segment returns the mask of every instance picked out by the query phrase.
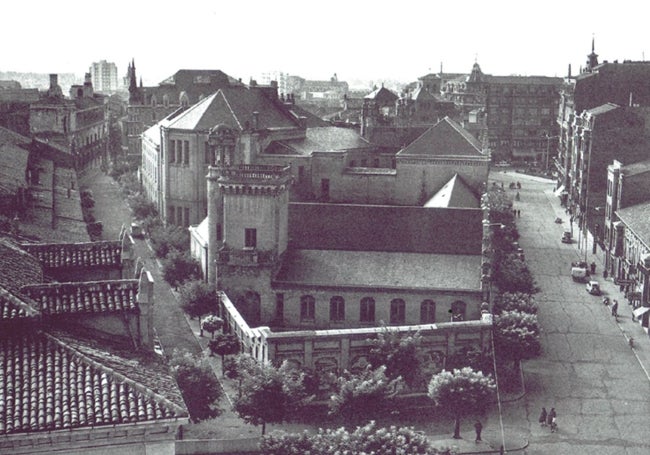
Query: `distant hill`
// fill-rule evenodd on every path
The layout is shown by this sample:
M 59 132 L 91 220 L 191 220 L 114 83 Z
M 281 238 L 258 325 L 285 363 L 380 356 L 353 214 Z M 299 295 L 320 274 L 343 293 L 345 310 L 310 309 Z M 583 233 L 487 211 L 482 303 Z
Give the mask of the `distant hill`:
M 14 80 L 19 82 L 22 88 L 36 88 L 40 90 L 47 90 L 49 87 L 49 73 L 27 73 L 11 71 L 0 71 L 0 80 Z M 83 77 L 70 73 L 62 73 L 58 75 L 58 82 L 64 94 L 66 97 L 69 93 L 70 86 L 76 84 L 83 84 Z

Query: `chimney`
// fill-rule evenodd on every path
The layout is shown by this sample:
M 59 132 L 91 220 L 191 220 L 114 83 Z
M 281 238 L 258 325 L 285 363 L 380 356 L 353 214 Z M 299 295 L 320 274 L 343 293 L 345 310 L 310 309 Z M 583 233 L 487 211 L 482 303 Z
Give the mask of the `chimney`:
M 571 72 L 572 74 L 571 68 L 571 64 L 569 64 L 568 67 L 568 77 L 570 80 L 571 76 Z
M 154 337 L 153 318 L 154 294 L 153 289 L 154 281 L 150 271 L 142 270 L 139 278 L 139 282 L 137 298 L 138 306 L 140 311 L 139 318 L 139 344 L 152 350 Z
M 259 112 L 255 111 L 254 111 L 252 115 L 253 115 L 253 125 L 252 127 L 254 131 L 258 130 L 259 128 Z
M 85 73 L 84 80 L 84 85 L 92 85 L 91 73 Z
M 50 89 L 53 89 L 58 86 L 58 74 L 51 74 L 49 75 L 50 83 Z

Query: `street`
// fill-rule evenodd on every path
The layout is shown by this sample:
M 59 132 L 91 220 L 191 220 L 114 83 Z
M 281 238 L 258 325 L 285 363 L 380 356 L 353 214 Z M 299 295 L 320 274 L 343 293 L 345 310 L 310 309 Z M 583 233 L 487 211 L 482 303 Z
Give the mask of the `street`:
M 504 426 L 528 432 L 530 445 L 526 450 L 526 454 L 608 454 L 625 455 L 650 453 L 650 443 L 646 436 L 647 426 L 646 419 L 650 414 L 650 377 L 646 374 L 650 366 L 650 340 L 638 323 L 631 321 L 631 308 L 611 280 L 603 280 L 603 251 L 592 254 L 590 242 L 586 257 L 597 264 L 596 277 L 606 295 L 620 302 L 618 324 L 600 297 L 587 294 L 584 284 L 574 282 L 570 275 L 570 262 L 585 259 L 584 241 L 581 250 L 575 240 L 572 244 L 561 244 L 561 236 L 569 221 L 557 197 L 553 194 L 554 184 L 550 181 L 506 171 L 491 173 L 491 181 L 504 183 L 506 189 L 511 181 L 521 181 L 520 201 L 514 201 L 514 208 L 522 211 L 516 223 L 521 237 L 519 241 L 525 252 L 526 260 L 541 290 L 535 297 L 539 308 L 539 321 L 542 328 L 542 356 L 524 363 L 527 394 L 523 400 L 507 404 L 504 408 Z M 556 408 L 559 431 L 552 434 L 548 427 L 540 427 L 538 417 L 542 407 Z M 630 336 L 635 338 L 634 349 L 627 344 Z M 564 220 L 560 225 L 554 222 L 556 216 Z M 577 239 L 577 227 L 574 223 L 574 239 Z

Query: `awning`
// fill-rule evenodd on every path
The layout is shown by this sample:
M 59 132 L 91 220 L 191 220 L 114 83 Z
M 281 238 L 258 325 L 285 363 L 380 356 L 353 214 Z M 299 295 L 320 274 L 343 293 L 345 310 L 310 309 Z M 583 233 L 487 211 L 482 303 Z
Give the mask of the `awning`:
M 554 195 L 559 197 L 563 193 L 565 193 L 565 186 L 563 185 L 561 185 L 558 189 L 554 191 Z
M 633 309 L 633 313 L 636 318 L 638 318 L 648 311 L 650 311 L 650 307 L 640 307 L 634 310 Z

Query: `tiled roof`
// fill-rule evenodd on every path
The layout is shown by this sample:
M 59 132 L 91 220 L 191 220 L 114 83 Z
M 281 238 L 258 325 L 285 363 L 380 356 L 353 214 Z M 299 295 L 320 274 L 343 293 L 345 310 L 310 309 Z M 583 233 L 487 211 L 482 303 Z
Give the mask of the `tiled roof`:
M 258 125 L 259 129 L 272 128 L 284 128 L 297 127 L 297 122 L 291 119 L 289 113 L 272 102 L 263 92 L 261 88 L 235 87 L 221 89 L 216 93 L 202 100 L 175 118 L 170 123 L 168 127 L 189 130 L 207 130 L 219 124 L 225 124 L 240 130 L 244 130 L 253 126 L 253 112 L 258 112 Z
M 446 117 L 430 128 L 414 141 L 397 154 L 401 156 L 408 155 L 451 156 L 483 156 L 482 147 L 479 141 L 456 122 L 448 117 Z
M 0 339 L 0 434 L 4 435 L 27 432 L 46 431 L 142 422 L 183 417 L 187 416 L 186 409 L 124 374 L 101 364 L 82 352 L 69 346 L 55 337 L 42 333 L 32 334 L 18 334 Z M 161 374 L 155 371 L 148 374 Z
M 627 207 L 616 211 L 616 213 L 622 222 L 647 246 L 650 247 L 650 223 L 647 221 L 650 220 L 650 202 L 643 203 Z
M 24 296 L 15 295 L 2 287 L 0 287 L 0 321 L 5 320 L 23 318 L 37 316 L 39 313 L 34 309 L 38 306 L 28 298 Z
M 44 315 L 78 313 L 94 313 L 133 310 L 137 308 L 136 298 L 138 290 L 138 280 L 114 280 L 110 281 L 85 282 L 63 283 L 55 283 L 25 286 L 20 291 L 36 301 L 40 310 Z
M 44 267 L 49 268 L 111 266 L 119 266 L 121 262 L 121 243 L 118 241 L 104 241 L 100 242 L 72 243 L 48 244 L 24 244 L 20 246 L 34 256 L 41 262 Z
M 21 249 L 10 240 L 0 238 L 0 285 L 13 293 L 17 293 L 22 286 L 30 284 L 41 283 L 43 280 L 43 272 L 42 267 L 38 260 Z

